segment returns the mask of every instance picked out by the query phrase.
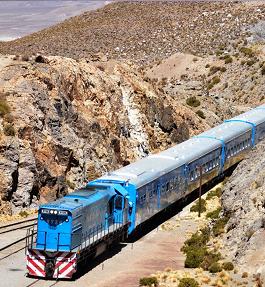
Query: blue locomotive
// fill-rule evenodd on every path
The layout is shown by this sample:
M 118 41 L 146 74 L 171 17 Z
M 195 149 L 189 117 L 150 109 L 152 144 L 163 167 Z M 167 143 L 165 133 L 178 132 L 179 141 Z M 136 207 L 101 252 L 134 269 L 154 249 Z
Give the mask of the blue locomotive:
M 71 278 L 77 270 L 78 263 L 97 256 L 115 241 L 121 241 L 136 230 L 138 226 L 173 203 L 185 197 L 199 187 L 200 175 L 198 167 L 202 167 L 202 184 L 206 183 L 219 176 L 226 170 L 244 158 L 246 153 L 265 137 L 265 104 L 241 115 L 226 121 L 220 125 L 158 154 L 151 155 L 127 166 L 119 169 L 90 182 L 84 187 L 64 197 L 53 202 L 39 207 L 37 232 L 35 241 L 32 232 L 32 240 L 27 241 L 27 267 L 29 275 L 41 277 L 56 278 Z

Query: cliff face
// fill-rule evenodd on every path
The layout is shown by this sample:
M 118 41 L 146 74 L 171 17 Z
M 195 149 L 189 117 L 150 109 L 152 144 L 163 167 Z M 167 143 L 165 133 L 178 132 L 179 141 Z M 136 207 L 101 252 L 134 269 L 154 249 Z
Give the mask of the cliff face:
M 225 186 L 222 198 L 222 205 L 225 213 L 230 215 L 230 219 L 227 225 L 227 232 L 224 238 L 224 244 L 229 255 L 241 268 L 241 269 L 255 274 L 260 273 L 265 283 L 265 273 L 264 264 L 265 256 L 263 251 L 265 247 L 264 240 L 265 233 L 264 229 L 265 225 L 265 188 L 264 174 L 265 161 L 263 155 L 265 146 L 264 142 L 257 145 L 257 147 L 248 155 L 246 159 L 240 163 L 230 178 Z
M 149 83 L 145 82 L 132 65 L 113 62 L 95 62 L 77 61 L 66 58 L 54 57 L 44 58 L 40 57 L 35 61 L 12 61 L 0 69 L 0 147 L 1 207 L 0 212 L 10 212 L 16 208 L 34 206 L 38 203 L 49 201 L 70 191 L 106 172 L 127 164 L 140 158 L 152 152 L 164 149 L 175 143 L 181 142 L 195 133 L 201 132 L 208 126 L 189 109 L 173 103 L 171 99 L 166 97 L 158 97 Z

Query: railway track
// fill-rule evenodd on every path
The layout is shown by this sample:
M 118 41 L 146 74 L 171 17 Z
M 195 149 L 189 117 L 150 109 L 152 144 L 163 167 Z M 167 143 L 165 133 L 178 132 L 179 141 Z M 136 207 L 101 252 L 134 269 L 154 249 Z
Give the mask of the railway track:
M 43 280 L 39 279 L 37 279 L 35 280 L 29 284 L 24 287 L 30 287 L 34 286 L 35 287 L 37 283 L 38 283 L 42 284 L 39 286 L 43 286 Z M 48 287 L 51 287 L 56 286 L 59 281 L 54 281 L 56 282 L 52 282 L 50 286 L 49 284 Z
M 36 225 L 36 219 L 38 218 L 31 218 L 33 219 L 29 219 L 22 221 L 13 223 L 2 226 L 0 226 L 0 234 L 4 234 L 9 233 L 16 231 L 26 229 L 24 228 L 32 227 Z M 26 235 L 27 236 L 23 236 L 0 248 L 0 252 L 2 252 L 22 242 L 27 239 L 28 236 Z M 9 257 L 14 254 L 24 249 L 25 248 L 24 244 L 23 247 L 20 247 L 11 252 L 0 257 L 0 261 L 4 260 L 5 258 Z M 35 234 L 34 232 L 33 236 Z
M 22 221 L 13 223 L 2 226 L 0 226 L 0 234 L 2 234 L 14 231 L 25 228 L 30 227 L 36 225 L 36 222 L 33 222 L 37 220 L 37 218 L 31 218 L 33 219 L 29 219 Z

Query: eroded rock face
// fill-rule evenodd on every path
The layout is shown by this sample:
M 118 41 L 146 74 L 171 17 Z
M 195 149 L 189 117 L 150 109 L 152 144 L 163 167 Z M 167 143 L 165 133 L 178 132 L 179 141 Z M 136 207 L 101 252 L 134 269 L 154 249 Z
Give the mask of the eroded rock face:
M 261 268 L 264 264 L 265 256 L 263 251 L 265 247 L 265 243 L 264 239 L 265 233 L 264 229 L 265 225 L 265 161 L 264 156 L 265 142 L 258 144 L 258 146 L 246 157 L 248 158 L 240 163 L 227 183 L 222 196 L 222 203 L 225 213 L 230 214 L 230 219 L 227 225 L 228 232 L 225 236 L 225 245 L 230 255 L 239 265 L 243 270 L 255 273 L 260 273 Z M 265 283 L 265 270 L 263 270 L 263 280 Z
M 1 185 L 0 190 L 1 202 L 0 211 L 5 209 L 11 210 L 9 201 L 15 211 L 21 207 L 27 207 L 59 197 L 108 171 L 130 163 L 154 151 L 159 151 L 184 140 L 195 133 L 198 133 L 209 127 L 204 122 L 188 109 L 174 103 L 170 98 L 157 96 L 150 84 L 142 80 L 142 76 L 138 74 L 132 65 L 113 62 L 88 62 L 84 60 L 78 62 L 72 59 L 56 57 L 43 58 L 46 61 L 14 62 L 0 70 L 0 83 L 1 101 L 8 104 L 9 109 L 6 113 L 1 115 L 0 166 Z

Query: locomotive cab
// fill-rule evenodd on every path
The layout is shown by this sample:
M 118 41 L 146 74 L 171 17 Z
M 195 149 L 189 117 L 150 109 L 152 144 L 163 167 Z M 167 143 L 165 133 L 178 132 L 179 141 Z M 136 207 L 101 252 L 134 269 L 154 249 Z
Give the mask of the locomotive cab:
M 38 219 L 37 240 L 36 244 L 38 249 L 43 250 L 55 251 L 60 250 L 68 251 L 71 245 L 71 230 L 72 214 L 67 210 L 62 210 L 54 208 L 49 208 L 41 207 L 39 210 Z

